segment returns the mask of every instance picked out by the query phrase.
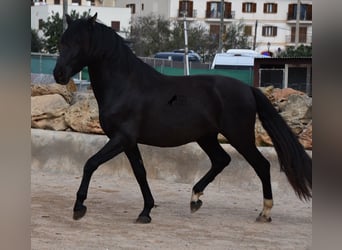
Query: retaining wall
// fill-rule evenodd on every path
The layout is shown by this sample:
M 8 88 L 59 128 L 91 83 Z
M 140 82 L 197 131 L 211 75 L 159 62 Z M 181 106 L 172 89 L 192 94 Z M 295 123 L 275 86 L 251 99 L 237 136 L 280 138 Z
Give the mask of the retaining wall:
M 108 140 L 106 136 L 102 135 L 96 135 L 73 132 L 64 132 L 36 129 L 31 129 L 31 163 L 32 171 L 47 171 L 51 173 L 60 173 L 81 176 L 84 164 L 88 158 L 98 151 Z M 148 178 L 152 178 L 163 179 L 169 181 L 193 184 L 199 180 L 210 168 L 210 162 L 207 156 L 196 143 L 190 143 L 179 147 L 169 148 L 162 148 L 143 145 L 139 146 L 147 172 Z M 228 144 L 222 144 L 223 147 L 232 158 L 231 162 L 215 180 L 215 185 L 220 185 L 226 182 L 233 183 L 248 189 L 261 189 L 261 183 L 254 171 L 239 153 Z M 104 164 L 96 171 L 94 175 L 112 175 L 118 177 L 129 176 L 134 178 L 128 160 L 123 153 Z M 280 171 L 277 157 L 273 147 L 262 147 L 258 149 L 270 161 L 271 165 L 272 186 L 275 188 L 281 187 L 285 190 L 291 189 L 288 183 L 284 173 Z M 310 155 L 312 151 L 307 151 Z

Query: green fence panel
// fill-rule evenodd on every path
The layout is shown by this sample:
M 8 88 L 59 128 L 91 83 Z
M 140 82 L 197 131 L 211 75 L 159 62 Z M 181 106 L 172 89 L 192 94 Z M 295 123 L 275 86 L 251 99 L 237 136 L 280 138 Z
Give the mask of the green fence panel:
M 253 85 L 253 69 L 245 70 L 218 69 L 200 69 L 190 68 L 190 75 L 221 75 L 231 77 L 239 80 L 249 85 Z M 45 55 L 40 54 L 34 55 L 36 54 L 31 54 L 31 73 L 46 74 L 53 74 L 53 70 L 56 64 L 57 56 Z M 167 75 L 176 76 L 180 76 L 184 75 L 184 68 L 176 68 L 161 66 L 159 66 L 154 68 L 161 73 Z M 81 72 L 81 80 L 90 81 L 89 75 L 87 67 L 84 67 Z M 79 78 L 79 76 L 74 76 L 75 78 Z
M 249 85 L 253 85 L 253 70 L 250 69 L 246 70 L 240 70 L 220 69 L 190 69 L 189 71 L 190 75 L 221 75 L 231 77 L 239 80 Z M 180 68 L 162 67 L 164 66 L 160 67 L 156 67 L 155 69 L 161 73 L 166 75 L 179 76 L 184 75 L 184 69 Z

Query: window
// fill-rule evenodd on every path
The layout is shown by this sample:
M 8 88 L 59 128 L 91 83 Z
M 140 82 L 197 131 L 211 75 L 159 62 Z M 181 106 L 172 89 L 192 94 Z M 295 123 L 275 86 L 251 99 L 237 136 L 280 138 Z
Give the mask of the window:
M 263 27 L 262 28 L 262 36 L 271 37 L 277 36 L 277 27 L 273 26 L 265 26 Z
M 183 17 L 183 13 L 186 12 L 186 16 L 189 17 L 193 17 L 193 1 L 179 1 L 179 11 L 178 15 L 179 17 Z
M 54 0 L 54 4 L 57 4 L 55 5 L 60 4 L 60 0 Z
M 81 0 L 72 0 L 72 4 L 76 4 L 81 5 Z
M 210 25 L 210 29 L 209 31 L 212 38 L 214 39 L 218 38 L 220 29 L 220 25 Z
M 245 26 L 244 27 L 244 34 L 247 36 L 252 36 L 252 26 L 247 25 Z
M 277 4 L 275 3 L 265 3 L 264 6 L 264 8 L 263 12 L 266 13 L 277 13 Z
M 312 5 L 310 4 L 301 4 L 300 7 L 300 20 L 312 20 Z M 297 8 L 297 4 L 289 4 L 288 9 L 288 20 L 296 20 Z
M 44 22 L 43 19 L 39 19 L 38 22 L 38 29 L 41 30 L 43 26 Z
M 298 39 L 300 43 L 306 43 L 307 41 L 307 27 L 299 27 L 299 39 Z M 291 29 L 291 43 L 295 43 L 295 35 L 296 29 L 297 28 L 293 27 Z
M 120 21 L 112 21 L 111 24 L 111 28 L 117 32 L 121 31 L 120 30 Z
M 256 3 L 249 2 L 246 2 L 242 3 L 242 12 L 245 13 L 255 13 L 256 11 Z
M 220 18 L 221 16 L 221 2 L 207 2 L 206 17 L 207 18 Z M 223 10 L 224 16 L 224 18 L 232 18 L 231 9 L 231 2 L 224 2 Z
M 131 14 L 135 14 L 135 4 L 128 4 L 127 3 L 126 8 L 131 8 Z

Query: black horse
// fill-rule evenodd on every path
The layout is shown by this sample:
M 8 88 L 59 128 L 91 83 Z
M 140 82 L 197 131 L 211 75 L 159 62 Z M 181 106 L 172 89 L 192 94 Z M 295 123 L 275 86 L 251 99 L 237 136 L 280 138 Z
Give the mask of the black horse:
M 264 200 L 262 211 L 256 221 L 271 221 L 270 212 L 273 202 L 270 178 L 270 165 L 256 147 L 254 128 L 257 114 L 272 140 L 279 159 L 280 167 L 285 173 L 296 194 L 302 199 L 310 199 L 312 183 L 312 161 L 289 127 L 261 91 L 229 77 L 204 75 L 171 77 L 159 73 L 136 57 L 120 36 L 112 29 L 96 21 L 96 15 L 87 19 L 72 20 L 67 16 L 68 27 L 60 39 L 60 53 L 54 71 L 55 80 L 61 84 L 67 84 L 70 78 L 84 67 L 88 67 L 92 88 L 98 104 L 100 124 L 109 139 L 107 144 L 86 162 L 80 187 L 77 193 L 73 218 L 78 219 L 85 215 L 87 207 L 83 204 L 86 199 L 90 180 L 93 173 L 99 166 L 122 152 L 128 157 L 144 198 L 144 207 L 137 220 L 140 224 L 151 222 L 150 212 L 154 205 L 154 200 L 149 187 L 143 162 L 137 144 L 144 144 L 162 147 L 170 147 L 182 145 L 191 142 L 197 142 L 211 160 L 212 168 L 194 185 L 190 205 L 192 213 L 201 208 L 202 202 L 199 198 L 208 184 L 230 163 L 231 158 L 222 148 L 217 139 L 218 133 L 224 135 L 232 146 L 241 154 L 254 169 L 261 180 Z

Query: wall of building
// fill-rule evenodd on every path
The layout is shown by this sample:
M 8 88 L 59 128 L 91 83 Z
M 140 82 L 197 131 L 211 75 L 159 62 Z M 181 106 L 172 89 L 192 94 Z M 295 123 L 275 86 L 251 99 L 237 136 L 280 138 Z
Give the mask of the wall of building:
M 120 32 L 118 32 L 121 36 L 126 37 L 126 33 L 124 31 L 130 31 L 130 24 L 131 16 L 130 9 L 126 8 L 109 7 L 91 6 L 80 6 L 68 5 L 68 13 L 74 10 L 81 14 L 90 10 L 90 14 L 93 15 L 96 13 L 98 13 L 97 17 L 99 21 L 108 26 L 111 27 L 111 21 L 120 21 Z M 63 5 L 52 5 L 46 4 L 48 5 L 31 6 L 31 28 L 38 30 L 39 26 L 39 18 L 46 21 L 48 17 L 54 13 L 59 13 L 62 17 L 63 9 Z

